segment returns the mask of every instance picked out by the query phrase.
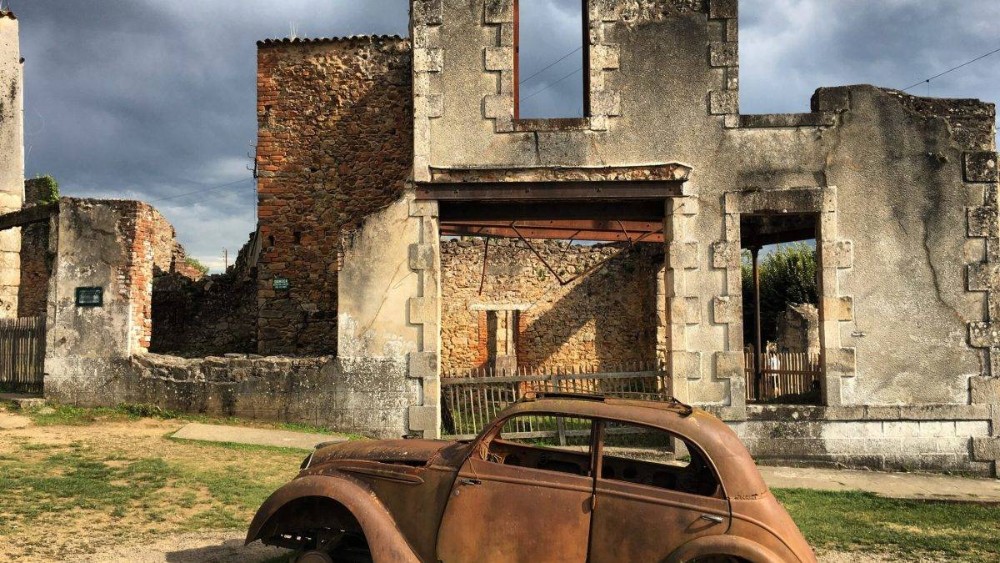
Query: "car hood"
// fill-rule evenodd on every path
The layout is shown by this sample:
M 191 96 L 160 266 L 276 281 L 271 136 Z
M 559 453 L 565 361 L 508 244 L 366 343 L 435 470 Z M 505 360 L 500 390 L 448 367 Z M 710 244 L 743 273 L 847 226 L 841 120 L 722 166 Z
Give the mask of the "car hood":
M 456 443 L 451 441 L 433 440 L 414 440 L 357 441 L 321 446 L 314 452 L 311 465 L 341 460 L 359 460 L 374 461 L 384 463 L 395 463 L 416 466 L 426 465 L 439 451 Z

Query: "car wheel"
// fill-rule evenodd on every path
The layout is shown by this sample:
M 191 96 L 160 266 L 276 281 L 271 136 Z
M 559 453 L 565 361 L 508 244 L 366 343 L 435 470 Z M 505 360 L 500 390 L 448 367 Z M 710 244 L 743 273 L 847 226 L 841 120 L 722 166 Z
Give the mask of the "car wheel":
M 295 563 L 333 563 L 331 556 L 324 552 L 312 550 L 313 551 L 304 552 L 295 559 Z

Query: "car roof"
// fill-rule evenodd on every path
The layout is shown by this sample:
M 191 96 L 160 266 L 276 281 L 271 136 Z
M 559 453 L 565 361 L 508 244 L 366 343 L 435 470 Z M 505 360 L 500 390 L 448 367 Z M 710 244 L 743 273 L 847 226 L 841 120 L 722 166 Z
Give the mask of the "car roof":
M 627 399 L 599 396 L 581 396 L 561 394 L 541 394 L 516 402 L 501 414 L 499 419 L 518 414 L 542 413 L 613 420 L 660 428 L 676 434 L 690 441 L 703 451 L 717 470 L 729 497 L 750 498 L 766 493 L 768 489 L 744 444 L 729 426 L 709 413 L 674 400 L 658 401 Z

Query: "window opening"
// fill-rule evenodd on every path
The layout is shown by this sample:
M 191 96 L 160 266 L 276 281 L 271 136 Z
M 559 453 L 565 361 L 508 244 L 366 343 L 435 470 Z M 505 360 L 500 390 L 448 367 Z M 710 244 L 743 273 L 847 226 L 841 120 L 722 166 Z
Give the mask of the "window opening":
M 720 490 L 718 480 L 702 453 L 682 439 L 662 430 L 621 422 L 607 421 L 604 428 L 601 470 L 601 480 L 618 481 L 648 486 L 701 496 L 719 496 Z
M 500 430 L 489 443 L 485 459 L 492 463 L 585 476 L 591 476 L 591 449 L 593 421 L 589 419 L 554 415 L 534 415 L 515 416 L 506 420 Z
M 782 404 L 821 404 L 822 351 L 821 347 L 819 297 L 821 271 L 816 241 L 819 218 L 814 214 L 758 214 L 741 217 L 744 338 L 748 402 Z
M 589 78 L 589 55 L 587 46 L 587 0 L 515 0 L 515 12 L 517 16 L 515 27 L 515 119 L 582 118 L 587 116 L 587 94 Z

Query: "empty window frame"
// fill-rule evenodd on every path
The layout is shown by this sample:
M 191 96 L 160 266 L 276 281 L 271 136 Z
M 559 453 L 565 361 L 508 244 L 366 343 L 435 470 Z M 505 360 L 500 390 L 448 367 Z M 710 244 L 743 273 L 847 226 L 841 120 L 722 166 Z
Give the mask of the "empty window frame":
M 515 119 L 538 119 L 583 118 L 589 115 L 589 41 L 588 0 L 514 0 L 515 14 Z
M 679 437 L 658 429 L 617 421 L 609 421 L 604 424 L 600 479 L 608 481 L 617 481 L 669 490 L 698 496 L 719 497 L 721 492 L 718 480 L 704 455 L 695 447 Z

